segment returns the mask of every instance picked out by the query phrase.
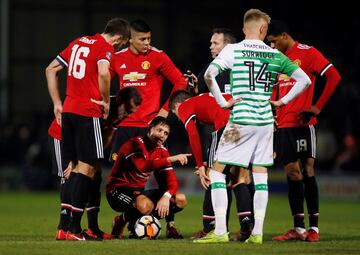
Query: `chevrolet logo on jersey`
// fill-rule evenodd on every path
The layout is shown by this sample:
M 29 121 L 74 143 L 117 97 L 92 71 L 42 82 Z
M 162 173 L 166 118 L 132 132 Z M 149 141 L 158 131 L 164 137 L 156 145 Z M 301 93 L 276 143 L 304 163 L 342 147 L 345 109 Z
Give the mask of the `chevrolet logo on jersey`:
M 123 77 L 123 80 L 127 80 L 132 82 L 135 81 L 139 80 L 140 79 L 145 79 L 146 75 L 146 74 L 135 72 L 131 72 L 127 74 L 126 73 Z

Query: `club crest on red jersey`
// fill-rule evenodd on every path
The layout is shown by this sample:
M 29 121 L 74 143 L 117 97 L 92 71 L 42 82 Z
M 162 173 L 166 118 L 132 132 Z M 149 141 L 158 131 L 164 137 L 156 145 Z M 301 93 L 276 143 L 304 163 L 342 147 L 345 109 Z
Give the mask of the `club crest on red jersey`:
M 148 61 L 144 61 L 141 63 L 141 67 L 145 70 L 148 70 L 150 67 L 150 62 Z
M 301 60 L 299 59 L 297 59 L 293 61 L 296 65 L 301 66 Z

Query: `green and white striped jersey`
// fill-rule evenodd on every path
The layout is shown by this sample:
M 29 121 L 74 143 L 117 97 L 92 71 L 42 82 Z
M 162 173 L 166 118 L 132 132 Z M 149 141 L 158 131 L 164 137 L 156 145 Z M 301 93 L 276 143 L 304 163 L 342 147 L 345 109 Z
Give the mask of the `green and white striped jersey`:
M 235 104 L 231 112 L 229 122 L 244 125 L 268 125 L 274 122 L 271 106 L 268 100 L 271 98 L 272 90 L 277 77 L 278 73 L 282 73 L 290 76 L 299 67 L 279 51 L 270 47 L 260 40 L 244 40 L 235 44 L 228 44 L 213 61 L 211 64 L 216 66 L 220 72 L 230 69 L 231 86 L 230 90 L 233 98 L 242 98 L 240 102 Z

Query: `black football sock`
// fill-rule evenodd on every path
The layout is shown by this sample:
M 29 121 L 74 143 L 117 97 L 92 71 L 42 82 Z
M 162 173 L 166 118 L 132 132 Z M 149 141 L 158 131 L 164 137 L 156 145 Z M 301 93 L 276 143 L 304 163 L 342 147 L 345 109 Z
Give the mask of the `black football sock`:
M 250 201 L 251 205 L 251 223 L 253 227 L 255 223 L 254 216 L 254 208 L 253 199 L 255 192 L 255 187 L 253 182 L 252 182 L 248 184 L 247 183 L 247 187 L 249 191 L 251 202 Z
M 226 223 L 227 229 L 229 229 L 228 225 L 229 221 L 230 211 L 231 211 L 232 195 L 232 188 L 228 186 L 227 185 L 227 190 L 228 202 L 226 218 Z
M 74 179 L 72 197 L 72 214 L 70 226 L 70 229 L 69 229 L 71 233 L 80 233 L 82 229 L 81 228 L 81 218 L 84 211 L 84 209 L 88 199 L 89 187 L 92 180 L 91 178 L 87 176 L 80 173 L 78 173 Z
M 132 232 L 133 233 L 135 233 L 134 228 L 135 223 L 139 218 L 143 216 L 143 214 L 135 208 L 131 208 L 125 212 L 123 217 L 124 219 L 124 221 L 128 222 L 128 230 Z
M 78 173 L 71 172 L 69 177 L 67 181 L 64 183 L 64 187 L 63 194 L 64 203 L 69 204 L 71 205 L 72 201 L 72 195 L 74 187 L 74 180 L 77 179 L 76 177 Z
M 214 229 L 215 225 L 215 217 L 213 208 L 212 204 L 211 195 L 211 187 L 209 187 L 205 192 L 204 196 L 203 205 L 203 230 L 208 233 L 209 232 Z
M 237 212 L 240 225 L 241 229 L 240 227 L 241 232 L 251 232 L 252 226 L 251 216 L 252 214 L 252 201 L 249 190 L 247 184 L 243 183 L 241 183 L 233 188 L 233 191 L 235 196 L 237 208 Z
M 63 229 L 61 230 L 67 231 L 69 227 L 71 214 L 71 206 L 69 201 L 66 201 L 65 196 L 66 186 L 66 182 L 60 185 L 60 200 L 61 204 L 60 219 L 58 227 L 58 229 Z
M 295 229 L 296 227 L 301 228 L 305 228 L 304 217 L 304 189 L 303 182 L 301 181 L 296 181 L 290 180 L 289 178 L 287 179 L 288 183 L 288 197 L 291 210 L 293 217 L 294 225 Z
M 115 236 L 115 235 L 119 235 L 118 234 L 121 229 L 121 227 L 127 223 L 125 219 L 125 213 L 121 213 L 123 214 L 119 215 L 119 223 L 117 225 L 113 226 L 111 234 Z
M 166 216 L 165 217 L 167 223 L 169 223 L 173 224 L 175 216 L 175 214 L 183 210 L 184 209 L 179 207 L 174 203 L 170 202 L 169 210 L 169 214 Z
M 305 176 L 304 178 L 305 192 L 305 198 L 306 200 L 309 217 L 309 226 L 312 227 L 318 227 L 319 206 L 319 194 L 317 182 L 315 176 L 309 177 Z
M 88 228 L 92 229 L 94 231 L 98 231 L 99 229 L 98 220 L 98 216 L 100 209 L 101 194 L 100 190 L 101 182 L 101 176 L 95 175 L 95 179 L 91 181 L 89 191 L 89 195 L 88 199 L 87 208 Z

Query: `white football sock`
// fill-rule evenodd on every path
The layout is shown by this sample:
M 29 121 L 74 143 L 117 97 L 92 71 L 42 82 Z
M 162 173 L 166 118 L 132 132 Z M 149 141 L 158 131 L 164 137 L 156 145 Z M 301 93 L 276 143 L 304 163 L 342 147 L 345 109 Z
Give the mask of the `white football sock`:
M 266 173 L 253 173 L 253 177 L 255 188 L 255 192 L 253 200 L 254 208 L 254 216 L 255 222 L 254 227 L 252 231 L 252 235 L 263 235 L 263 225 L 265 217 L 268 200 L 268 174 Z
M 228 201 L 226 186 L 225 179 L 225 175 L 219 172 L 212 170 L 211 169 L 209 174 L 211 182 L 211 196 L 215 217 L 215 228 L 214 233 L 217 235 L 222 235 L 227 232 L 226 223 L 226 213 L 227 209 Z

